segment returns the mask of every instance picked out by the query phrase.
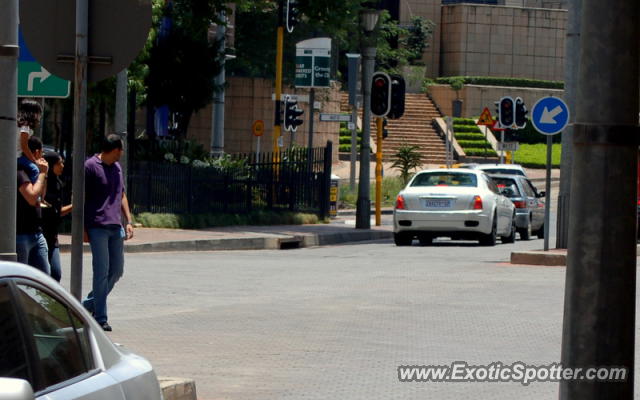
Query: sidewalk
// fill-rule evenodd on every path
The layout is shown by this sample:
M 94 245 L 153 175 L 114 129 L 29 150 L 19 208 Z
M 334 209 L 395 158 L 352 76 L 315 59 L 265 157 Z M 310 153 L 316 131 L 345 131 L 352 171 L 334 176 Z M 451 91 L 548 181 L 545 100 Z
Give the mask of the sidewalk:
M 392 238 L 392 227 L 388 225 L 377 227 L 372 222 L 372 229 L 365 230 L 355 229 L 353 225 L 345 224 L 341 217 L 328 224 L 257 226 L 242 226 L 218 227 L 199 230 L 168 229 L 152 228 L 136 228 L 132 239 L 125 242 L 125 252 L 207 251 L 224 250 L 238 250 L 289 249 Z M 67 234 L 59 236 L 60 248 L 61 252 L 69 252 L 71 247 L 71 236 Z M 85 252 L 89 252 L 89 246 L 85 242 L 84 247 Z

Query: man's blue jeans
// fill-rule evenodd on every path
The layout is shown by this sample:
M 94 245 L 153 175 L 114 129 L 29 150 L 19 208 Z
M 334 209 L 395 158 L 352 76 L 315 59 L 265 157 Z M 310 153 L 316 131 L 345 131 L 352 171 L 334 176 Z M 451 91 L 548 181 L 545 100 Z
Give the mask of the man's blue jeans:
M 18 262 L 30 265 L 38 269 L 48 275 L 50 275 L 50 265 L 48 259 L 48 250 L 46 241 L 42 233 L 38 233 L 34 234 L 16 234 L 16 246 L 17 260 Z
M 123 274 L 124 262 L 124 238 L 122 234 L 122 227 L 119 225 L 108 225 L 98 228 L 89 228 L 87 232 L 92 253 L 93 281 L 92 290 L 83 302 L 84 307 L 89 311 L 93 313 L 97 322 L 101 324 L 107 322 L 107 297 L 113 288 L 115 284 Z

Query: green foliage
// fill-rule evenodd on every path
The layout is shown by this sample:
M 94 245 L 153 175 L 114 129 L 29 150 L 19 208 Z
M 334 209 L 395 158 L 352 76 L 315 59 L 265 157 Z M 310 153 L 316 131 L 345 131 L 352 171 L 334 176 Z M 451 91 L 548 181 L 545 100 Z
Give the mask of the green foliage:
M 418 152 L 419 146 L 401 146 L 392 158 L 393 162 L 390 168 L 398 169 L 403 182 L 406 185 L 411 175 L 411 171 L 421 167 L 422 163 L 421 154 Z
M 403 44 L 406 48 L 408 52 L 408 62 L 411 64 L 417 64 L 421 62 L 424 51 L 428 46 L 428 42 L 433 33 L 435 28 L 435 24 L 433 21 L 427 20 L 420 16 L 414 16 L 411 20 L 411 25 L 408 29 L 408 35 L 403 42 Z
M 143 62 L 148 65 L 148 72 L 144 78 L 149 104 L 155 106 L 168 105 L 176 123 L 175 133 L 180 137 L 185 137 L 192 114 L 201 109 L 211 102 L 212 94 L 216 88 L 213 82 L 214 77 L 218 74 L 224 54 L 219 51 L 219 42 L 208 40 L 208 32 L 212 22 L 221 23 L 217 19 L 218 11 L 227 10 L 223 0 L 204 0 L 195 2 L 188 0 L 172 0 L 172 7 L 167 6 L 161 7 L 161 15 L 156 14 L 161 4 L 155 3 L 156 11 L 150 47 Z M 163 18 L 169 18 L 172 26 L 163 34 L 159 33 Z
M 465 154 L 468 156 L 472 156 L 493 157 L 497 157 L 497 153 L 491 148 L 488 146 L 485 148 L 464 148 Z
M 441 84 L 452 84 L 452 82 L 462 79 L 463 84 L 494 86 L 526 87 L 533 88 L 564 89 L 564 83 L 560 81 L 550 81 L 530 79 L 520 78 L 496 77 L 450 76 L 452 77 L 444 77 L 436 78 L 436 83 Z
M 280 212 L 261 210 L 252 212 L 245 214 L 180 214 L 160 213 L 156 214 L 148 213 L 142 213 L 135 216 L 135 221 L 142 224 L 144 227 L 159 228 L 184 229 L 201 229 L 209 227 L 224 226 L 247 225 L 292 225 L 313 224 L 322 223 L 315 214 L 288 212 Z
M 514 163 L 520 164 L 525 167 L 534 168 L 546 168 L 546 144 L 521 144 L 518 150 L 514 154 Z M 561 144 L 553 144 L 552 151 L 552 167 L 559 167 L 561 159 Z
M 453 124 L 454 132 L 459 133 L 465 132 L 476 133 L 481 133 L 481 132 L 477 125 L 457 125 Z
M 454 126 L 457 125 L 478 126 L 475 124 L 475 120 L 471 118 L 465 118 L 455 117 L 454 119 L 453 117 L 453 122 Z
M 398 193 L 403 189 L 405 185 L 400 177 L 384 177 L 382 181 L 381 194 L 381 205 L 384 207 L 390 207 L 394 205 Z M 353 191 L 348 184 L 342 184 L 339 188 L 339 202 L 347 208 L 355 208 L 357 203 L 357 188 Z M 370 199 L 375 199 L 375 185 L 370 185 Z
M 461 140 L 476 140 L 474 141 L 480 140 L 484 141 L 485 137 L 482 133 L 461 133 L 455 132 L 454 136 L 458 142 Z
M 451 87 L 457 94 L 463 87 L 465 82 L 463 78 L 461 77 L 455 77 L 451 79 L 448 82 Z

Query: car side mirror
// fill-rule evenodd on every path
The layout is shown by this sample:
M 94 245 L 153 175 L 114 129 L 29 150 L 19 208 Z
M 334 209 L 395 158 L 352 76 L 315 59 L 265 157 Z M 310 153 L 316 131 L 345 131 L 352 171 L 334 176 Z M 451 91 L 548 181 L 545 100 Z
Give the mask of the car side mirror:
M 538 191 L 537 197 L 540 198 L 546 197 L 546 192 L 544 191 L 540 191 L 539 193 Z
M 15 400 L 34 400 L 35 398 L 31 384 L 25 380 L 14 378 L 0 378 L 0 399 Z

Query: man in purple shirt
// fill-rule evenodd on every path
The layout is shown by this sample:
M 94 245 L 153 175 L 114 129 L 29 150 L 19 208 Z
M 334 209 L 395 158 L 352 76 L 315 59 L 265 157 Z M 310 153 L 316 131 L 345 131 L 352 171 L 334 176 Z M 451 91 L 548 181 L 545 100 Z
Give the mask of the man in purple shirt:
M 132 220 L 127 198 L 125 194 L 122 170 L 118 162 L 123 152 L 123 143 L 119 135 L 111 134 L 103 140 L 101 152 L 88 159 L 85 163 L 85 195 L 84 224 L 92 252 L 93 281 L 92 290 L 83 302 L 84 307 L 93 313 L 95 319 L 105 331 L 112 331 L 111 327 L 107 321 L 107 297 L 116 283 L 123 274 L 124 262 L 124 240 L 133 237 L 133 231 Z M 123 215 L 126 221 L 125 228 L 122 224 Z

